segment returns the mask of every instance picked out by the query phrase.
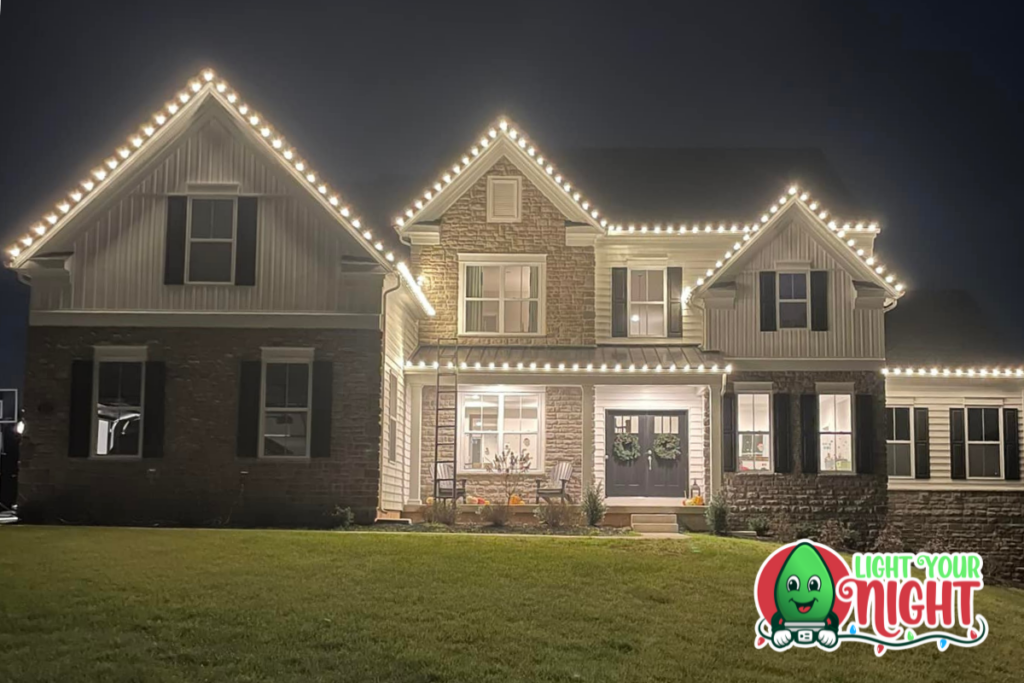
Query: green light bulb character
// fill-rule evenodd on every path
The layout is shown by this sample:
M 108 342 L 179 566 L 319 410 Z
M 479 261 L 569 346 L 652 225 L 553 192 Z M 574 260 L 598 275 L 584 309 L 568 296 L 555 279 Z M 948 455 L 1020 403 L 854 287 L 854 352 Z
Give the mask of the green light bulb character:
M 772 639 L 776 647 L 786 647 L 796 635 L 798 644 L 811 644 L 815 639 L 826 648 L 833 648 L 838 642 L 838 619 L 833 610 L 835 595 L 835 586 L 827 565 L 815 546 L 807 542 L 801 542 L 793 549 L 783 565 L 777 580 L 774 593 L 777 611 L 771 618 Z

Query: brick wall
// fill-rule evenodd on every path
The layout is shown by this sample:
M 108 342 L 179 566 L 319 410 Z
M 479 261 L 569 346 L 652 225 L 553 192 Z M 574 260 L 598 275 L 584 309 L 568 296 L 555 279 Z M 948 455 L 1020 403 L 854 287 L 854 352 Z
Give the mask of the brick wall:
M 831 371 L 811 372 L 794 371 L 790 372 L 737 372 L 730 376 L 728 391 L 734 391 L 734 382 L 755 381 L 772 381 L 774 392 L 791 394 L 791 438 L 793 473 L 787 474 L 724 473 L 724 489 L 731 510 L 730 525 L 736 529 L 746 529 L 749 519 L 756 516 L 774 517 L 779 514 L 795 524 L 804 522 L 817 525 L 832 518 L 848 524 L 860 534 L 862 541 L 870 543 L 885 523 L 887 482 L 884 425 L 885 386 L 882 376 L 876 372 L 847 372 Z M 801 469 L 802 449 L 800 395 L 814 393 L 816 382 L 853 382 L 855 394 L 871 394 L 875 396 L 874 474 L 859 475 L 802 474 Z
M 372 519 L 378 500 L 380 420 L 380 332 L 373 330 L 301 330 L 30 327 L 25 404 L 29 429 L 23 449 L 19 493 L 26 510 L 44 519 L 105 523 L 208 524 L 212 522 L 260 525 L 323 525 L 326 513 L 338 505 L 351 507 L 364 519 Z M 124 462 L 67 457 L 71 363 L 76 359 L 91 359 L 94 344 L 147 345 L 150 360 L 166 362 L 165 456 Z M 331 457 L 288 462 L 238 458 L 235 451 L 240 360 L 260 360 L 260 346 L 314 347 L 317 359 L 334 363 Z
M 595 343 L 594 252 L 593 247 L 567 247 L 565 243 L 565 217 L 526 177 L 522 179 L 522 221 L 514 223 L 488 223 L 486 219 L 487 176 L 523 175 L 516 167 L 503 157 L 449 208 L 440 221 L 440 246 L 413 246 L 413 271 L 426 276 L 425 291 L 437 311 L 437 316 L 420 323 L 420 340 L 426 344 L 456 337 L 458 328 L 459 276 L 458 253 L 546 254 L 546 335 L 539 337 L 466 337 L 467 343 L 495 345 L 589 345 Z
M 545 471 L 548 475 L 559 461 L 572 461 L 574 465 L 573 477 L 567 489 L 575 502 L 581 500 L 583 423 L 582 418 L 583 403 L 581 387 L 552 387 L 545 389 L 544 440 L 543 462 Z M 433 495 L 433 471 L 435 432 L 435 388 L 428 386 L 423 389 L 422 416 L 421 499 L 425 501 Z M 465 474 L 468 495 L 482 497 L 493 502 L 501 500 L 503 490 L 496 476 L 488 474 Z M 540 475 L 533 475 L 520 487 L 526 502 L 533 502 L 536 489 L 534 482 Z M 455 406 L 455 396 L 442 394 L 442 407 Z M 440 432 L 441 441 L 450 441 L 454 434 L 449 430 Z

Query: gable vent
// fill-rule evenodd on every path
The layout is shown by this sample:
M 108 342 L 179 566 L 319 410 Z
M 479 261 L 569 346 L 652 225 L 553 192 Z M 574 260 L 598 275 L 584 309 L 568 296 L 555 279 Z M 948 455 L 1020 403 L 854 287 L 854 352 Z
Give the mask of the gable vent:
M 521 179 L 517 177 L 490 177 L 488 181 L 487 214 L 487 222 L 516 222 L 520 220 L 521 210 Z

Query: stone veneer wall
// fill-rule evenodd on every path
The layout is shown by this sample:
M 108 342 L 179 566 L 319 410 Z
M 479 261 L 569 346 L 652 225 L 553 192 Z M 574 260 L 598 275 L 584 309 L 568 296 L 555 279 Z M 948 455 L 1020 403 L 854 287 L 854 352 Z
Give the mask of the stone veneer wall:
M 863 371 L 787 371 L 783 372 L 735 372 L 729 378 L 728 391 L 733 391 L 735 382 L 772 381 L 774 392 L 791 394 L 791 438 L 793 473 L 784 474 L 724 473 L 724 489 L 730 508 L 730 524 L 732 528 L 745 530 L 750 519 L 757 516 L 783 517 L 793 524 L 807 523 L 817 525 L 832 519 L 848 524 L 859 533 L 862 541 L 870 545 L 886 520 L 887 483 L 884 426 L 885 385 L 883 377 L 877 372 Z M 874 475 L 855 475 L 801 474 L 801 434 L 800 395 L 816 393 L 816 382 L 853 382 L 855 394 L 871 394 L 875 395 Z
M 350 506 L 362 520 L 372 521 L 376 512 L 380 474 L 380 441 L 381 337 L 377 330 L 318 330 L 29 327 L 25 403 L 28 430 L 22 452 L 19 493 L 25 515 L 38 519 L 97 523 L 240 524 L 321 526 L 328 522 L 326 515 L 337 506 Z M 71 361 L 92 358 L 95 344 L 147 345 L 150 360 L 166 362 L 165 456 L 158 458 L 107 461 L 67 456 Z M 334 366 L 331 457 L 286 461 L 236 457 L 237 410 L 240 361 L 261 359 L 261 346 L 314 347 L 316 360 L 332 360 Z
M 436 316 L 420 323 L 420 341 L 426 345 L 457 337 L 459 293 L 459 254 L 546 254 L 546 335 L 530 337 L 465 337 L 466 343 L 477 345 L 591 345 L 595 343 L 595 260 L 593 247 L 567 247 L 565 241 L 565 216 L 504 156 L 447 210 L 440 222 L 440 246 L 414 246 L 412 251 L 413 271 L 426 277 L 424 289 L 437 311 Z M 522 220 L 514 223 L 488 223 L 486 219 L 487 176 L 522 176 Z
M 544 438 L 543 466 L 546 474 L 550 474 L 557 462 L 569 460 L 574 464 L 573 476 L 567 489 L 574 502 L 580 502 L 582 486 L 583 404 L 581 387 L 567 386 L 550 386 L 545 389 Z M 421 499 L 425 501 L 433 495 L 433 471 L 435 432 L 435 387 L 429 386 L 423 388 L 422 411 Z M 482 497 L 493 502 L 501 500 L 501 490 L 497 476 L 487 474 L 459 473 L 459 478 L 467 478 L 467 495 Z M 526 502 L 533 503 L 536 489 L 534 482 L 540 475 L 528 476 L 521 489 Z M 451 395 L 442 395 L 442 407 L 455 407 L 455 397 Z M 440 434 L 441 441 L 450 441 L 454 435 L 449 431 Z

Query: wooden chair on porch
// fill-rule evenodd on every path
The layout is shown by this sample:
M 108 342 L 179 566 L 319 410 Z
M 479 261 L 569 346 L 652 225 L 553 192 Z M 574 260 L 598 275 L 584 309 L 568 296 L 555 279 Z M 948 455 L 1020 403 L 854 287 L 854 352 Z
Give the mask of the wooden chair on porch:
M 437 475 L 438 497 L 442 499 L 449 499 L 456 500 L 461 497 L 463 502 L 466 503 L 466 479 L 455 480 L 454 466 L 450 463 L 437 463 Z M 455 489 L 453 494 L 453 485 Z
M 568 461 L 560 461 L 555 465 L 546 481 L 542 479 L 537 479 L 536 504 L 540 503 L 542 498 L 549 503 L 552 498 L 557 498 L 563 502 L 573 502 L 566 490 L 568 484 L 572 476 L 574 468 L 573 463 Z

